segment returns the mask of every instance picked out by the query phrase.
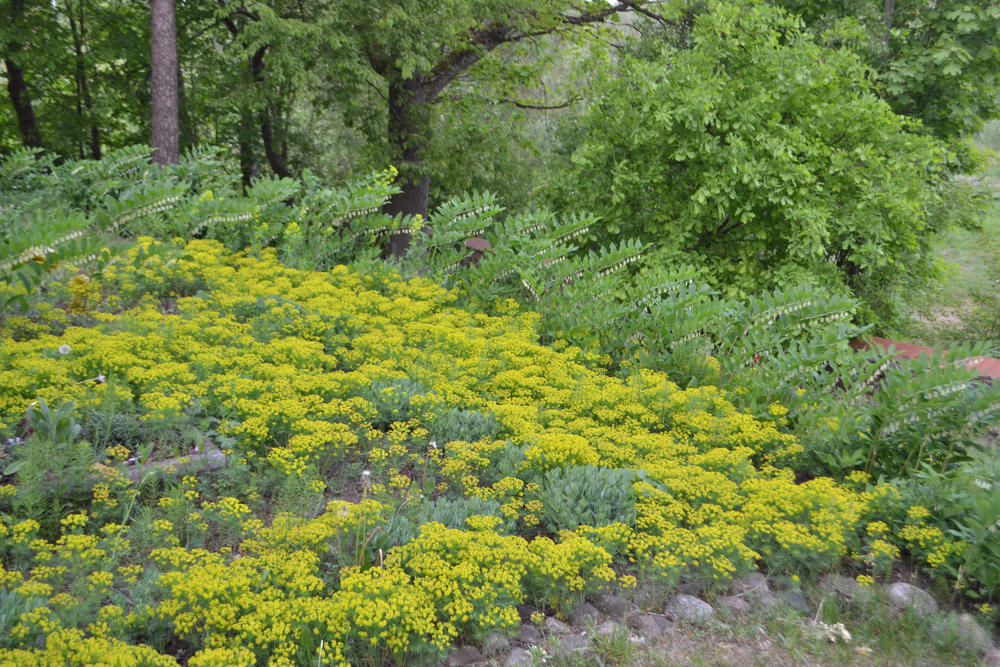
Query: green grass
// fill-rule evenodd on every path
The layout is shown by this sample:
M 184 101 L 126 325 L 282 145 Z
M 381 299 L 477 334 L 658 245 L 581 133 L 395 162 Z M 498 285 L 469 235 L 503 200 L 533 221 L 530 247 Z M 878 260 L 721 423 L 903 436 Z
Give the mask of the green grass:
M 980 222 L 980 228 L 954 230 L 940 239 L 937 255 L 942 276 L 937 282 L 913 290 L 909 305 L 912 316 L 910 324 L 894 334 L 910 342 L 939 345 L 960 341 L 985 341 L 1000 351 L 1000 198 L 992 204 Z M 979 146 L 995 152 L 988 166 L 979 177 L 1000 192 L 1000 121 L 990 121 L 976 139 Z

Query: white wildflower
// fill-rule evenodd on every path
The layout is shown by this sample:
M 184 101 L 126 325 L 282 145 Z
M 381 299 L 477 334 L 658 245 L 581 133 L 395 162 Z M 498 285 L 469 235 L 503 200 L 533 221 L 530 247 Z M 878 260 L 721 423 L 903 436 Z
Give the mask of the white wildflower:
M 64 356 L 70 353 L 71 349 L 70 345 L 64 343 L 64 344 L 60 345 L 58 349 L 59 354 Z

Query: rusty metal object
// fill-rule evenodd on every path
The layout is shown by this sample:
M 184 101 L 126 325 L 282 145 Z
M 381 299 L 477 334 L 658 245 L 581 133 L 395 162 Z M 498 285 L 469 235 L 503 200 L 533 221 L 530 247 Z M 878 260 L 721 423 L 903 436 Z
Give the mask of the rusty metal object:
M 917 345 L 878 337 L 873 337 L 863 340 L 855 339 L 850 342 L 852 348 L 858 351 L 877 348 L 883 353 L 888 353 L 890 346 L 894 348 L 896 358 L 918 359 L 922 354 L 929 357 L 936 351 L 933 347 Z M 1000 359 L 978 356 L 965 360 L 966 366 L 970 370 L 975 369 L 981 377 L 996 379 L 1000 377 Z
M 488 240 L 480 237 L 470 237 L 465 240 L 463 245 L 467 249 L 472 251 L 472 254 L 463 258 L 460 262 L 461 267 L 467 267 L 475 265 L 479 262 L 486 252 L 491 251 L 491 246 Z

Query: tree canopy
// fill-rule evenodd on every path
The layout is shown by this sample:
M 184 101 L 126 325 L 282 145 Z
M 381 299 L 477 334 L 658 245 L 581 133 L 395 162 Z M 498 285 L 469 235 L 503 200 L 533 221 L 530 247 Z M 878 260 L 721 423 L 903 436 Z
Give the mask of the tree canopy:
M 759 4 L 713 3 L 692 22 L 687 45 L 659 37 L 657 49 L 647 48 L 625 57 L 592 98 L 575 129 L 578 139 L 557 197 L 563 207 L 594 212 L 605 220 L 593 241 L 603 243 L 622 235 L 635 235 L 661 249 L 663 261 L 707 267 L 717 284 L 756 289 L 804 279 L 834 288 L 864 291 L 926 268 L 928 241 L 950 220 L 940 215 L 940 199 L 953 190 L 948 177 L 956 159 L 945 143 L 924 133 L 919 122 L 896 114 L 877 93 L 862 59 L 847 46 L 817 40 L 785 11 Z

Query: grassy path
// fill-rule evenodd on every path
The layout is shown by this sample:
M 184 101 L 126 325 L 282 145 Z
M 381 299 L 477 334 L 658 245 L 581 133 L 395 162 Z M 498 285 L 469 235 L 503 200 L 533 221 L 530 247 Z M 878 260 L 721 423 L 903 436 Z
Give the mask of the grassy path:
M 910 305 L 913 321 L 899 333 L 900 337 L 912 342 L 933 345 L 962 341 L 989 341 L 1000 353 L 1000 201 L 996 201 L 981 222 L 981 228 L 976 230 L 954 230 L 943 238 L 939 250 L 939 257 L 945 268 L 943 279 L 916 292 Z M 997 152 L 984 176 L 1000 193 L 1000 121 L 992 121 L 978 138 L 980 145 Z

